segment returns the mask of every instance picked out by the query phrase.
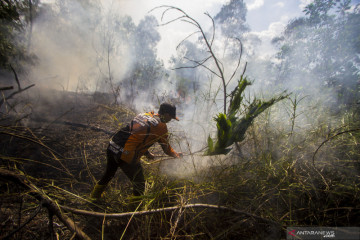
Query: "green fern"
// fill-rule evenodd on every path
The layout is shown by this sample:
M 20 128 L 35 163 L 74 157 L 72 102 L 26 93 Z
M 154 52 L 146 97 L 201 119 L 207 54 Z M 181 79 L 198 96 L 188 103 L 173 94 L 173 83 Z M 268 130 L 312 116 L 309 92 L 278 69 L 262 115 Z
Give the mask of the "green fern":
M 232 149 L 229 148 L 232 144 L 240 142 L 244 140 L 246 131 L 251 125 L 253 121 L 257 116 L 277 102 L 282 100 L 290 96 L 284 92 L 278 96 L 273 98 L 268 101 L 263 101 L 255 98 L 249 106 L 247 106 L 242 117 L 239 116 L 239 112 L 242 105 L 243 97 L 243 93 L 247 86 L 251 85 L 251 82 L 246 79 L 241 77 L 236 88 L 232 92 L 230 96 L 231 98 L 229 106 L 228 114 L 223 113 L 219 113 L 214 119 L 216 123 L 217 129 L 217 138 L 215 144 L 213 139 L 209 136 L 208 139 L 208 148 L 205 155 L 211 155 L 226 154 Z

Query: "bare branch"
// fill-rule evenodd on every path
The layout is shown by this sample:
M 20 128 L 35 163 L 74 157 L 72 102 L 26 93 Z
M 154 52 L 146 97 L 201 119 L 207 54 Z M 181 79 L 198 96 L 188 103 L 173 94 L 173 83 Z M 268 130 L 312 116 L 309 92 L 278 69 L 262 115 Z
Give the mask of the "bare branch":
M 0 108 L 4 102 L 9 99 L 10 99 L 15 96 L 15 95 L 20 93 L 36 85 L 34 84 L 31 85 L 26 87 L 27 88 L 21 89 L 18 91 L 14 92 L 8 96 L 4 98 L 0 101 Z
M 201 32 L 200 31 L 196 31 L 190 34 L 179 43 L 176 48 L 177 49 L 189 38 L 197 33 Z
M 34 219 L 39 213 L 42 208 L 42 203 L 40 203 L 36 210 L 33 213 L 29 218 L 16 229 L 11 232 L 6 236 L 3 239 L 3 240 L 10 239 L 13 235 L 19 231 Z
M 36 85 L 34 84 L 30 85 L 26 87 L 23 89 L 21 88 L 19 79 L 18 78 L 17 74 L 14 68 L 10 65 L 10 67 L 14 74 L 15 80 L 16 81 L 18 86 L 18 90 L 12 93 L 8 96 L 7 97 L 3 97 L 2 101 L 1 99 L 0 102 L 0 108 L 4 102 L 9 99 L 10 99 L 17 94 L 18 94 Z M 8 88 L 4 90 L 9 90 L 9 88 Z
M 206 17 L 207 16 L 211 19 L 213 26 L 213 34 L 211 39 L 210 42 L 208 40 L 204 31 L 201 26 L 195 19 L 191 17 L 182 10 L 179 8 L 171 6 L 164 5 L 159 7 L 158 7 L 151 10 L 152 11 L 156 9 L 162 8 L 166 8 L 163 13 L 162 18 L 164 17 L 165 13 L 166 13 L 171 10 L 174 10 L 182 13 L 184 15 L 179 18 L 173 20 L 169 22 L 172 22 L 181 19 L 181 21 L 183 21 L 191 24 L 198 28 L 201 35 L 202 36 L 209 53 L 211 54 L 211 59 L 212 57 L 214 61 L 217 69 L 219 73 L 217 73 L 206 66 L 200 63 L 193 60 L 191 61 L 196 63 L 198 65 L 195 65 L 197 66 L 176 68 L 176 69 L 187 68 L 194 68 L 200 66 L 202 66 L 221 79 L 223 85 L 224 103 L 224 113 L 226 114 L 227 91 L 226 87 L 226 83 L 224 73 L 224 69 L 223 65 L 220 60 L 216 57 L 214 52 L 212 48 L 212 46 L 215 36 L 215 23 L 213 19 L 210 15 L 211 14 L 205 13 Z
M 210 15 L 209 13 L 205 13 L 205 15 L 209 17 L 211 19 L 212 23 L 213 32 L 211 42 L 210 40 L 211 44 L 210 43 L 211 47 L 215 38 L 215 24 L 214 20 Z
M 242 56 L 243 48 L 243 46 L 241 40 L 237 38 L 234 38 L 239 41 L 240 45 L 239 56 L 237 65 L 232 75 L 228 81 L 226 85 L 228 85 L 235 75 L 240 65 Z
M 243 72 L 241 76 L 242 79 L 246 71 L 247 66 L 247 62 L 246 61 Z
M 202 63 L 199 62 L 195 60 L 190 60 L 192 59 L 184 58 L 187 60 L 191 62 L 196 63 L 196 65 L 192 66 L 187 66 L 175 68 L 176 69 L 181 69 L 192 68 L 196 68 L 200 66 L 203 67 L 218 77 L 221 78 L 221 76 L 217 73 Z M 209 58 L 209 59 L 213 57 L 212 56 L 210 57 Z
M 180 17 L 170 20 L 169 21 L 162 24 L 157 25 L 159 26 L 164 26 L 176 21 L 186 17 L 187 16 L 180 16 Z
M 194 27 L 199 28 L 199 25 L 198 24 L 188 20 L 180 20 L 182 21 L 190 24 L 196 26 Z
M 211 60 L 211 56 L 210 56 L 208 57 L 207 57 L 200 61 L 197 61 L 201 64 L 205 64 L 210 58 Z
M 14 74 L 16 82 L 17 82 L 18 87 L 18 91 L 22 90 L 21 89 L 19 80 L 17 74 L 15 70 L 12 66 L 11 64 L 10 67 Z

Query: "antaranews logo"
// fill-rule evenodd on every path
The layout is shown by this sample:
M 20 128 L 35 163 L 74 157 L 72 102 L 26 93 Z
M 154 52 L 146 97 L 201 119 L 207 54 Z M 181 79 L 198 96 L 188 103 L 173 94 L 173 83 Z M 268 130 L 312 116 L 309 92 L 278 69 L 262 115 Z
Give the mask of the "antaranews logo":
M 314 240 L 321 239 L 331 239 L 336 240 L 340 239 L 345 240 L 360 240 L 360 234 L 359 227 L 288 227 L 286 233 L 287 231 L 287 240 L 300 239 L 310 239 Z
M 288 234 L 292 236 L 296 237 L 295 232 L 296 230 L 295 229 L 288 232 Z

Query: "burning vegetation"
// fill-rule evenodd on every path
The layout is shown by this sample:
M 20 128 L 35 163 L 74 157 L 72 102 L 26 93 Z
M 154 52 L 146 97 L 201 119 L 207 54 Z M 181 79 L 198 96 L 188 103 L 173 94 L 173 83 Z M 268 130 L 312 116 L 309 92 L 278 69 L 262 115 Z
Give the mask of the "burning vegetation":
M 75 1 L 77 9 L 73 8 L 70 1 L 59 1 L 54 5 L 37 1 L 3 1 L 0 6 L 1 26 L 0 47 L 7 50 L 1 52 L 0 147 L 0 239 L 285 239 L 287 226 L 328 226 L 345 227 L 356 226 L 360 221 L 360 195 L 359 40 L 356 25 L 360 17 L 358 6 L 351 5 L 349 1 L 316 1 L 305 8 L 306 17 L 291 21 L 281 37 L 274 39 L 273 43 L 280 46 L 276 61 L 263 61 L 253 56 L 242 44 L 252 39 L 244 33 L 250 30 L 246 24 L 246 4 L 241 0 L 231 0 L 214 18 L 206 13 L 212 27 L 206 29 L 179 7 L 163 6 L 152 9 L 152 13 L 160 11 L 162 21 L 172 12 L 180 15 L 173 15 L 161 25 L 170 25 L 179 20 L 196 28 L 178 45 L 178 55 L 172 59 L 173 70 L 166 69 L 156 55 L 156 45 L 160 37 L 155 27 L 157 20 L 152 15 L 135 24 L 130 17 L 120 17 L 109 11 L 103 16 L 96 1 Z M 160 102 L 173 102 L 177 107 L 180 121 L 169 125 L 171 145 L 184 155 L 180 158 L 168 158 L 157 143 L 149 149 L 155 156 L 154 160 L 143 156 L 141 160 L 146 181 L 144 195 L 133 196 L 131 183 L 122 171 L 118 170 L 99 201 L 93 201 L 89 194 L 101 177 L 106 164 L 106 149 L 111 138 L 118 130 L 125 126 L 141 111 L 157 110 Z M 42 43 L 53 41 L 70 29 L 74 30 L 68 39 L 79 48 L 76 62 L 87 63 L 75 70 L 69 69 L 68 75 L 52 75 L 56 69 L 47 69 L 48 64 L 58 62 L 63 56 L 58 45 L 49 45 L 59 56 L 52 58 L 32 41 L 43 35 Z M 342 58 L 338 61 L 334 52 L 324 44 L 324 39 L 329 39 L 335 47 L 341 42 Z M 82 39 L 87 48 L 92 45 L 86 40 L 90 33 L 95 33 L 92 51 L 85 51 L 78 42 Z M 79 28 L 78 22 L 85 21 L 88 13 L 92 16 L 87 28 Z M 47 23 L 55 23 L 58 17 L 64 25 L 55 25 L 49 31 Z M 131 56 L 120 67 L 114 67 L 125 56 Z M 335 16 L 329 14 L 336 6 L 339 10 Z M 80 7 L 82 15 L 72 16 Z M 44 82 L 52 83 L 52 88 L 44 87 Z M 117 21 L 104 21 L 104 16 Z M 333 34 L 329 38 L 329 29 L 334 29 Z M 218 39 L 215 30 L 221 30 Z M 62 62 L 69 68 L 71 62 Z

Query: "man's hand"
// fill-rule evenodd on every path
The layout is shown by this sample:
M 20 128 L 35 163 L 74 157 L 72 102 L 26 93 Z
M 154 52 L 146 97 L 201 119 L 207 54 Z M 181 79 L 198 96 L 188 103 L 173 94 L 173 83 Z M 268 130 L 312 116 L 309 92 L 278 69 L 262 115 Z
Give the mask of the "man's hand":
M 179 152 L 177 153 L 179 158 L 183 157 L 183 153 L 181 152 Z

